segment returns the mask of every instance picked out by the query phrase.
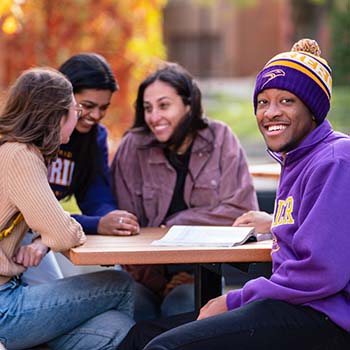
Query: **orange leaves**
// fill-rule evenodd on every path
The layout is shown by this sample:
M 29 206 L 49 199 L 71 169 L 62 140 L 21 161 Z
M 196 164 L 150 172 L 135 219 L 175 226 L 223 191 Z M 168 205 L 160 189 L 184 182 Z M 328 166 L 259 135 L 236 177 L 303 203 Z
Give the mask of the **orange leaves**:
M 2 29 L 4 33 L 8 34 L 12 34 L 16 32 L 18 27 L 18 22 L 15 18 L 14 16 L 10 15 L 11 16 L 7 16 L 2 25 Z
M 16 32 L 21 29 L 21 20 L 23 16 L 22 9 L 21 11 L 20 5 L 24 2 L 20 0 L 1 0 L 0 5 L 0 18 L 1 28 L 4 33 L 8 35 L 14 34 Z
M 0 85 L 5 85 L 14 79 L 22 70 L 35 65 L 49 65 L 56 68 L 71 55 L 80 52 L 97 52 L 103 55 L 110 63 L 121 88 L 112 99 L 112 105 L 106 123 L 113 133 L 120 136 L 131 123 L 133 111 L 132 105 L 134 100 L 138 84 L 159 59 L 165 59 L 165 51 L 162 40 L 162 10 L 167 0 L 130 0 L 126 1 L 116 0 L 62 0 L 58 1 L 46 0 L 25 1 L 21 0 L 0 0 L 0 25 L 6 28 L 6 33 L 12 33 L 12 36 L 4 36 L 2 44 L 5 49 L 1 52 L 3 64 Z M 16 7 L 24 10 L 17 19 L 13 11 Z

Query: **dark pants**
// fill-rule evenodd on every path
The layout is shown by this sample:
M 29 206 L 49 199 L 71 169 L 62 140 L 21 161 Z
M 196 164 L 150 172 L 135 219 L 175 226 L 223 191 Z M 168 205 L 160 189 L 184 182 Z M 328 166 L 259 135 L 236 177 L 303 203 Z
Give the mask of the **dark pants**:
M 350 350 L 350 334 L 337 326 L 323 314 L 308 307 L 292 305 L 282 301 L 266 299 L 256 301 L 235 310 L 231 311 L 199 321 L 190 322 L 195 318 L 195 314 L 185 314 L 165 319 L 141 323 L 134 326 L 122 344 L 119 350 L 141 350 L 148 339 L 155 337 L 144 349 L 151 350 L 168 350 L 172 349 L 181 350 L 251 350 L 255 349 L 284 350 Z
M 148 320 L 137 322 L 130 330 L 127 335 L 124 339 L 119 345 L 118 350 L 142 350 L 148 342 L 157 336 L 169 330 L 189 322 L 196 320 L 198 313 L 194 312 L 190 312 L 176 315 L 168 317 L 159 318 L 152 320 Z

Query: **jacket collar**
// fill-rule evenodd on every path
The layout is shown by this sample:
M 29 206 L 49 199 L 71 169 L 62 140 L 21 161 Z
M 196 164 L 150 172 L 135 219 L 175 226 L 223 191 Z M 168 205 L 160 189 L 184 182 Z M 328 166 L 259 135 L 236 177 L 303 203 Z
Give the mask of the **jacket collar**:
M 281 152 L 274 152 L 268 149 L 267 151 L 270 155 L 273 158 L 283 165 L 284 165 L 288 162 L 289 164 L 299 160 L 299 159 L 303 157 L 311 151 L 316 145 L 320 143 L 332 133 L 333 131 L 332 127 L 329 121 L 325 119 L 324 121 L 311 132 L 307 136 L 297 147 L 289 152 L 283 158 Z
M 208 127 L 198 131 L 192 146 L 189 167 L 190 178 L 195 180 L 210 157 L 211 154 L 215 146 L 215 136 L 211 126 L 211 122 L 209 120 Z M 149 154 L 148 162 L 152 164 L 166 164 L 170 167 L 164 155 L 163 150 L 156 146 L 152 147 L 152 142 L 157 141 L 151 132 L 143 132 L 140 130 L 135 129 L 132 131 L 136 136 L 136 147 L 140 150 L 148 150 Z

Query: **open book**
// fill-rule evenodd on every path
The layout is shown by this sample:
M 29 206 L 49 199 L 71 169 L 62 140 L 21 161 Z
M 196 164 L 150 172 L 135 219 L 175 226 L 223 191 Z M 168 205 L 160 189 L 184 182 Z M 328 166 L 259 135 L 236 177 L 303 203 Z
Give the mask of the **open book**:
M 244 227 L 222 226 L 189 226 L 173 225 L 161 240 L 152 241 L 152 245 L 173 246 L 201 246 L 228 247 L 241 245 L 249 241 L 256 241 L 257 239 L 254 231 L 254 227 Z

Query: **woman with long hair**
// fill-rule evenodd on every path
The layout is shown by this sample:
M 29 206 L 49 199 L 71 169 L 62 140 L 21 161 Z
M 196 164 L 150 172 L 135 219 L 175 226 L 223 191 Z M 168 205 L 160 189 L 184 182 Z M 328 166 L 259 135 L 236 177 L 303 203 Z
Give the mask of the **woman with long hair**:
M 148 76 L 139 86 L 135 107 L 135 123 L 122 140 L 111 166 L 113 191 L 121 208 L 135 214 L 141 226 L 204 225 L 231 225 L 236 218 L 248 210 L 257 209 L 257 202 L 255 192 L 244 152 L 237 138 L 226 124 L 208 118 L 203 114 L 201 92 L 192 76 L 178 64 L 168 63 Z M 194 309 L 194 293 L 190 266 L 125 266 L 138 283 L 136 290 L 135 320 L 170 315 Z
M 1 170 L 0 185 L 0 343 L 10 349 L 21 349 L 48 342 L 51 349 L 115 349 L 133 323 L 131 317 L 133 309 L 133 293 L 130 279 L 125 273 L 118 271 L 105 271 L 57 280 L 43 285 L 29 286 L 23 282 L 21 275 L 27 267 L 39 264 L 44 252 L 40 247 L 48 247 L 55 251 L 64 251 L 85 242 L 85 235 L 80 224 L 63 210 L 50 188 L 47 178 L 47 167 L 56 159 L 61 143 L 68 143 L 82 110 L 81 106 L 75 100 L 71 83 L 60 72 L 47 68 L 39 68 L 24 71 L 11 88 L 0 112 L 0 166 Z M 32 243 L 25 249 L 17 249 L 29 227 L 34 232 Z

